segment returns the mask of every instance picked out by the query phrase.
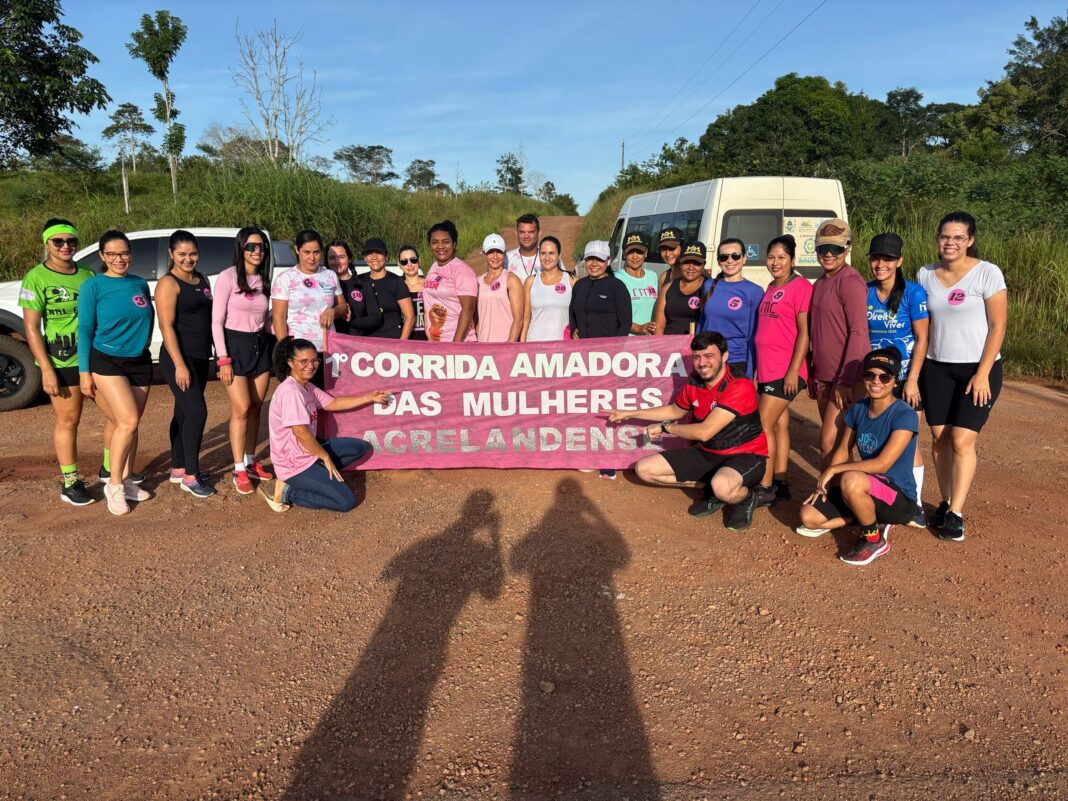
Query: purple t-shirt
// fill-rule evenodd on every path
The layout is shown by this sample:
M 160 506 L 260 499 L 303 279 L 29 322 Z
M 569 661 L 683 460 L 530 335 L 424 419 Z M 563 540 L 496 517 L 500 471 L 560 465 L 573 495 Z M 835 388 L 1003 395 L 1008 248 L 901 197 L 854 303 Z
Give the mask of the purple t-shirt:
M 712 293 L 704 304 L 696 332 L 715 331 L 726 337 L 728 347 L 727 361 L 731 364 L 746 363 L 746 376 L 752 377 L 755 359 L 753 343 L 759 305 L 763 297 L 763 291 L 754 283 L 746 279 L 734 282 L 723 280 L 715 281 L 713 290 L 713 279 L 707 279 L 702 289 L 702 299 L 712 289 Z
M 314 465 L 318 458 L 307 451 L 296 437 L 291 427 L 299 425 L 308 426 L 314 437 L 319 410 L 333 401 L 333 396 L 308 382 L 303 386 L 290 376 L 278 386 L 270 402 L 269 413 L 269 438 L 271 459 L 277 476 L 282 482 Z

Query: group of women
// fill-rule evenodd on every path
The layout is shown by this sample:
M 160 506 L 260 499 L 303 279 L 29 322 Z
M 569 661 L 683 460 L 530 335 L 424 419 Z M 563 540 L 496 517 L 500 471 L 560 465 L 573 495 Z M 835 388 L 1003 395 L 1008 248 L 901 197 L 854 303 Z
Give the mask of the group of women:
M 269 421 L 276 490 L 265 494 L 272 507 L 352 508 L 356 501 L 336 470 L 365 453 L 358 443 L 318 439 L 318 412 L 388 402 L 388 389 L 353 398 L 333 398 L 322 390 L 323 356 L 329 331 L 365 336 L 459 342 L 560 341 L 575 338 L 720 332 L 727 341 L 730 373 L 755 379 L 770 452 L 766 472 L 756 492 L 761 505 L 790 498 L 788 405 L 805 388 L 819 406 L 824 467 L 838 443 L 841 413 L 863 396 L 862 361 L 871 348 L 896 347 L 903 361 L 895 392 L 916 409 L 923 407 L 934 438 L 933 456 L 942 500 L 929 521 L 947 539 L 963 539 L 963 508 L 976 467 L 975 443 L 1001 387 L 1000 350 L 1008 314 L 1004 279 L 998 267 L 977 257 L 975 220 L 957 211 L 941 220 L 937 234 L 939 261 L 919 269 L 916 282 L 904 280 L 900 238 L 890 233 L 874 238 L 868 253 L 874 279 L 867 284 L 848 263 L 852 235 L 844 220 L 827 220 L 816 234 L 816 255 L 824 273 L 812 284 L 795 270 L 796 243 L 789 234 L 771 240 L 765 250 L 770 282 L 764 290 L 743 276 L 747 248 L 740 239 L 726 239 L 716 247 L 717 275 L 706 275 L 707 249 L 670 228 L 659 233 L 657 245 L 666 270 L 660 278 L 644 267 L 650 243 L 641 232 L 624 239 L 624 269 L 614 276 L 608 242 L 590 241 L 583 256 L 587 275 L 578 280 L 561 266 L 560 240 L 548 235 L 539 242 L 540 269 L 523 280 L 508 269 L 503 238 L 493 233 L 482 242 L 488 268 L 482 277 L 456 255 L 458 230 L 448 219 L 431 227 L 426 238 L 434 261 L 423 274 L 417 248 L 404 245 L 396 253 L 403 277 L 387 271 L 388 248 L 380 238 L 367 240 L 360 251 L 370 271 L 357 275 L 351 246 L 304 229 L 294 239 L 298 265 L 271 280 L 271 242 L 262 230 L 246 226 L 236 236 L 232 266 L 221 272 L 213 289 L 200 271 L 196 236 L 179 230 L 169 238 L 170 268 L 151 295 L 146 281 L 131 273 L 131 243 L 122 231 L 107 231 L 98 242 L 104 269 L 96 276 L 72 260 L 80 241 L 68 220 L 50 219 L 43 228 L 44 259 L 26 275 L 20 293 L 28 339 L 56 414 L 54 437 L 65 501 L 79 506 L 93 502 L 78 474 L 76 438 L 84 397 L 94 398 L 105 415 L 105 460 L 100 473 L 109 512 L 125 515 L 131 502 L 150 498 L 134 468 L 139 424 L 148 398 L 153 370 L 148 348 L 155 317 L 163 337 L 160 366 L 173 396 L 170 481 L 197 498 L 215 494 L 198 460 L 208 411 L 203 396 L 213 354 L 231 405 L 229 432 L 235 489 L 246 495 L 274 474 L 255 458 L 262 409 L 272 373 L 279 382 Z M 918 488 L 923 482 L 918 450 L 914 467 Z

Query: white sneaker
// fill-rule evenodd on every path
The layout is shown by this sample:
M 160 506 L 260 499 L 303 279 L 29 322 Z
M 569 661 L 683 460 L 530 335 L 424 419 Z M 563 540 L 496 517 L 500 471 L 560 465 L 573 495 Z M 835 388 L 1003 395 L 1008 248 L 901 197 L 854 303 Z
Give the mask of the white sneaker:
M 808 528 L 804 526 L 799 526 L 794 529 L 796 533 L 802 536 L 810 538 L 817 538 L 827 533 L 831 529 L 825 528 Z
M 144 501 L 151 498 L 150 493 L 145 490 L 128 478 L 123 483 L 124 496 L 127 501 Z
M 119 516 L 128 514 L 130 510 L 124 492 L 124 487 L 121 485 L 114 485 L 107 482 L 104 486 L 104 494 L 108 510 L 111 514 Z

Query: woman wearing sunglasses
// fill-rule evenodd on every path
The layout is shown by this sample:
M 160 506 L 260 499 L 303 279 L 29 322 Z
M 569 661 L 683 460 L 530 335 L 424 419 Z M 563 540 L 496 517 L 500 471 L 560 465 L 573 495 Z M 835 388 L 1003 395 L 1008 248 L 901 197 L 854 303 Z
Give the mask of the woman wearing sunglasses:
M 976 220 L 969 214 L 958 210 L 941 219 L 937 231 L 939 261 L 919 269 L 916 280 L 927 292 L 931 331 L 930 344 L 919 381 L 926 419 L 934 439 L 933 453 L 942 501 L 928 521 L 942 539 L 958 541 L 965 540 L 963 510 L 977 467 L 976 441 L 1002 388 L 1002 370 L 1000 350 L 1006 332 L 1008 308 L 1006 281 L 999 267 L 978 257 Z
M 212 331 L 220 380 L 226 388 L 230 402 L 229 438 L 234 467 L 233 482 L 239 494 L 250 494 L 254 491 L 252 480 L 268 480 L 274 476 L 255 459 L 262 408 L 269 387 L 271 356 L 274 340 L 268 329 L 271 283 L 270 268 L 271 260 L 270 243 L 265 232 L 249 225 L 239 230 L 236 237 L 232 266 L 220 274 L 214 288 L 212 311 Z
M 369 300 L 377 305 L 383 321 L 379 327 L 368 332 L 369 336 L 380 338 L 408 339 L 415 324 L 415 313 L 409 291 L 403 278 L 386 270 L 388 251 L 385 242 L 377 237 L 366 241 L 362 250 L 362 255 L 369 268 L 367 284 L 372 296 Z
M 893 347 L 868 352 L 862 363 L 865 397 L 849 407 L 839 419 L 836 445 L 818 480 L 816 490 L 801 508 L 801 525 L 796 531 L 803 536 L 818 537 L 832 529 L 855 523 L 862 531 L 853 549 L 838 558 L 847 564 L 858 566 L 867 564 L 890 550 L 888 535 L 893 524 L 907 524 L 915 513 L 917 492 L 912 469 L 918 434 L 918 415 L 909 404 L 895 397 L 893 390 L 901 370 L 901 354 Z M 852 462 L 850 454 L 855 443 L 861 461 Z
M 809 395 L 817 401 L 821 421 L 820 440 L 821 466 L 826 467 L 836 440 L 838 415 L 864 394 L 860 381 L 861 363 L 870 349 L 866 310 L 867 286 L 857 271 L 847 263 L 851 242 L 851 232 L 847 223 L 840 219 L 830 219 L 820 224 L 815 237 L 816 254 L 823 273 L 814 283 L 810 319 L 811 345 Z
M 82 285 L 94 276 L 92 272 L 73 261 L 79 242 L 77 230 L 70 221 L 58 217 L 46 221 L 41 234 L 45 251 L 44 259 L 26 274 L 20 287 L 18 303 L 22 309 L 27 343 L 41 371 L 43 392 L 48 396 L 55 415 L 53 438 L 61 473 L 60 499 L 77 507 L 94 503 L 79 475 L 77 463 L 77 434 L 83 408 L 78 369 L 77 335 L 78 331 L 78 303 Z M 105 443 L 110 441 L 111 431 L 109 422 L 105 428 Z
M 405 283 L 411 296 L 415 320 L 410 340 L 427 341 L 424 312 L 423 291 L 425 280 L 420 269 L 420 258 L 418 252 L 414 246 L 408 244 L 401 246 L 398 255 L 398 263 L 402 271 Z
M 287 511 L 291 505 L 336 511 L 351 511 L 357 503 L 354 493 L 344 482 L 340 471 L 361 458 L 370 450 L 367 442 L 357 438 L 339 437 L 317 440 L 316 431 L 319 411 L 344 412 L 374 403 L 387 405 L 393 394 L 386 390 L 375 390 L 359 396 L 335 397 L 314 386 L 311 381 L 320 364 L 320 355 L 312 342 L 301 339 L 286 338 L 278 343 L 274 355 L 273 371 L 280 382 L 272 398 L 269 414 L 269 430 L 271 458 L 278 477 L 271 495 L 261 486 L 260 493 L 275 512 Z
M 346 303 L 346 314 L 335 319 L 335 328 L 339 334 L 359 335 L 381 328 L 383 316 L 371 292 L 368 280 L 352 271 L 353 257 L 351 249 L 345 241 L 335 240 L 327 245 L 327 266 L 337 274 Z
M 718 275 L 705 281 L 702 292 L 700 315 L 697 332 L 717 331 L 728 340 L 728 366 L 733 377 L 752 377 L 755 369 L 755 355 L 753 343 L 759 307 L 764 293 L 759 286 L 743 277 L 742 272 L 746 262 L 745 245 L 739 238 L 727 238 L 717 247 L 716 258 L 720 271 Z

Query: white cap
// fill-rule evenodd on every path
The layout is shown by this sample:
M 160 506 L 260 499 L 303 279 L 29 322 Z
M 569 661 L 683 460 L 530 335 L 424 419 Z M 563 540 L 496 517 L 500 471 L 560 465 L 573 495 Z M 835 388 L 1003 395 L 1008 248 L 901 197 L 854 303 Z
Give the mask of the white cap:
M 584 259 L 593 258 L 608 262 L 611 257 L 609 243 L 603 240 L 594 240 L 587 243 L 584 253 Z
M 495 232 L 486 236 L 483 242 L 482 250 L 484 254 L 494 250 L 506 253 L 506 246 L 504 238 Z

